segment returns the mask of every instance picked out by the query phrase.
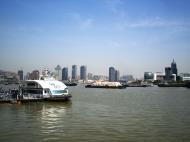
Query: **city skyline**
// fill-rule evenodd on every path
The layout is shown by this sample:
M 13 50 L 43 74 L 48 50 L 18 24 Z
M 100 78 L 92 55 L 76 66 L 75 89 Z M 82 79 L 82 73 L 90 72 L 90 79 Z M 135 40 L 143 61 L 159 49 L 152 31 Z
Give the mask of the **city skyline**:
M 56 79 L 65 81 L 69 80 L 73 81 L 82 80 L 84 81 L 88 79 L 89 80 L 109 80 L 109 82 L 121 81 L 128 80 L 133 81 L 135 80 L 133 76 L 134 75 L 124 74 L 121 77 L 119 70 L 118 70 L 113 67 L 109 67 L 109 71 L 108 76 L 106 75 L 100 75 L 89 73 L 87 72 L 87 66 L 83 65 L 80 66 L 80 76 L 76 74 L 78 74 L 77 69 L 77 65 L 72 65 L 72 69 L 71 76 L 69 76 L 68 67 L 63 67 L 62 69 L 60 65 L 57 65 L 54 69 L 55 71 L 53 72 L 47 68 L 46 68 L 43 69 L 42 74 L 44 73 L 44 69 L 47 70 L 48 70 L 49 73 L 55 77 L 56 77 Z M 190 73 L 182 73 L 178 74 L 178 71 L 177 64 L 174 59 L 173 60 L 170 68 L 169 66 L 165 67 L 165 72 L 144 72 L 144 80 L 147 81 L 164 81 L 162 80 L 169 81 L 186 81 L 190 79 Z M 17 78 L 18 80 L 35 79 L 39 78 L 40 74 L 41 74 L 39 70 L 34 70 L 30 73 L 31 72 L 28 72 L 24 74 L 23 71 L 24 70 L 18 70 L 18 72 L 17 73 L 9 71 L 5 72 L 7 71 L 0 70 L 1 74 L 1 78 L 2 80 L 6 78 L 10 78 L 14 79 L 12 81 Z M 136 80 L 143 79 L 142 77 L 140 78 L 136 78 Z
M 144 71 L 159 72 L 164 72 L 164 68 L 170 65 L 173 57 L 178 64 L 178 72 L 190 72 L 190 67 L 188 61 L 190 54 L 189 42 L 190 34 L 190 8 L 189 10 L 190 1 L 186 0 L 176 1 L 178 0 L 157 0 L 153 1 L 145 0 L 140 1 L 112 0 L 80 0 L 62 1 L 58 0 L 54 1 L 49 0 L 43 1 L 28 1 L 22 0 L 12 1 L 0 0 L 0 70 L 17 71 L 23 69 L 24 73 L 29 72 L 35 69 L 41 70 L 47 67 L 52 70 L 58 64 L 64 67 L 68 67 L 70 75 L 72 65 L 87 65 L 89 73 L 97 74 L 108 75 L 108 67 L 113 66 L 119 70 L 121 75 L 127 74 L 131 74 L 137 77 L 143 77 Z

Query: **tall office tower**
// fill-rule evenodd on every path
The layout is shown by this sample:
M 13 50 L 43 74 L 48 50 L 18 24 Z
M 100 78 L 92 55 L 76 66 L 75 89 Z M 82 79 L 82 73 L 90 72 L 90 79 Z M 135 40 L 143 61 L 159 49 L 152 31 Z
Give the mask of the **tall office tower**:
M 83 65 L 83 66 L 80 67 L 80 79 L 82 80 L 86 80 L 87 78 L 87 67 Z
M 72 80 L 77 80 L 77 65 L 73 65 L 72 68 Z
M 171 69 L 173 75 L 174 73 L 177 77 L 178 74 L 177 65 L 175 61 L 174 60 L 173 58 L 173 62 L 171 64 Z
M 109 80 L 110 82 L 114 82 L 115 80 L 115 72 L 116 72 L 114 67 L 109 67 Z
M 166 67 L 165 70 L 165 80 L 170 81 L 168 80 L 172 80 L 172 72 L 171 67 Z
M 120 78 L 120 75 L 119 70 L 115 70 L 115 81 L 118 82 Z
M 92 73 L 88 73 L 88 80 L 93 80 L 93 74 Z
M 38 70 L 34 70 L 31 74 L 30 72 L 29 79 L 32 80 L 39 80 L 40 72 Z
M 62 80 L 68 80 L 68 68 L 66 67 L 65 66 L 62 70 Z
M 57 80 L 61 80 L 61 66 L 59 65 L 58 64 L 55 68 L 56 74 L 56 78 Z
M 23 80 L 23 70 L 19 70 L 18 72 L 19 80 Z

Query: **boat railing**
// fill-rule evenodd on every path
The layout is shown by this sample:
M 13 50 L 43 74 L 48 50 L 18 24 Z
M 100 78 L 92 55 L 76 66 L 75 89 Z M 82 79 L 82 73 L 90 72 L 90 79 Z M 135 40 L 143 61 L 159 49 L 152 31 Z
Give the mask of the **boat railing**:
M 23 95 L 22 93 L 22 97 L 21 95 L 22 99 L 26 99 L 24 100 L 28 99 L 26 100 L 35 99 L 42 99 L 43 97 L 43 95 L 41 94 L 36 94 L 24 93 Z
M 1 94 L 0 97 L 1 100 L 11 100 L 12 98 L 12 94 L 7 93 L 5 94 Z

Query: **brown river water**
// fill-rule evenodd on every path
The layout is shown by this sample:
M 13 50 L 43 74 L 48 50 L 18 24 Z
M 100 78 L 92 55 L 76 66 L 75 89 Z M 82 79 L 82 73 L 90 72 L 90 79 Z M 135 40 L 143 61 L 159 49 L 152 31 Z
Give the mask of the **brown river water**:
M 101 141 L 108 142 L 190 142 L 190 89 L 184 88 L 161 88 L 157 87 L 141 88 L 113 89 L 105 89 L 85 88 L 81 85 L 74 87 L 68 87 L 73 96 L 70 102 L 43 102 L 23 104 L 0 104 L 0 142 L 82 142 L 86 141 L 91 142 L 97 142 Z

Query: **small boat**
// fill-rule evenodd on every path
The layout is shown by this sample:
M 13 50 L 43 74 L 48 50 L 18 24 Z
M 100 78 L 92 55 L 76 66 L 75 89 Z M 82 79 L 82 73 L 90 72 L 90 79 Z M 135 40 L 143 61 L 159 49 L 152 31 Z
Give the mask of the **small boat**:
M 73 82 L 62 82 L 67 86 L 77 86 L 77 83 Z

